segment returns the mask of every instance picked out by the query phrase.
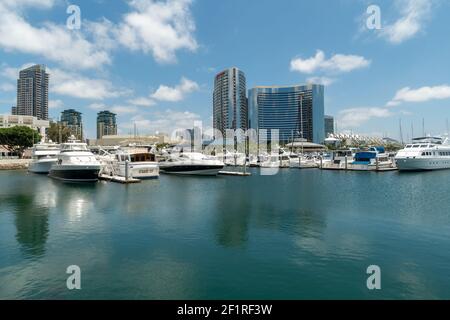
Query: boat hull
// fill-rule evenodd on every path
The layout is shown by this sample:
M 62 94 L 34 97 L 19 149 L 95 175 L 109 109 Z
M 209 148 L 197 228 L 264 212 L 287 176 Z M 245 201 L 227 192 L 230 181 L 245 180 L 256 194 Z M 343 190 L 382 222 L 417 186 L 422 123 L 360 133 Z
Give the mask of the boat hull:
M 169 174 L 186 175 L 191 175 L 210 176 L 214 176 L 218 175 L 220 170 L 222 170 L 224 166 L 218 165 L 199 166 L 195 165 L 182 165 L 178 166 L 174 166 L 160 167 L 161 172 Z
M 401 171 L 424 171 L 441 170 L 450 169 L 450 159 L 434 159 L 426 158 L 420 159 L 396 159 L 397 168 Z
M 28 171 L 33 173 L 40 174 L 47 174 L 50 172 L 52 165 L 54 165 L 57 161 L 57 159 L 53 159 L 49 160 L 44 160 L 33 162 L 30 165 L 28 169 Z
M 59 180 L 67 182 L 97 182 L 99 178 L 100 166 L 53 166 L 49 173 L 49 177 Z
M 133 178 L 142 180 L 157 179 L 159 178 L 159 168 L 157 164 L 148 164 L 150 165 L 142 164 L 135 164 L 131 163 L 129 167 L 129 175 Z M 125 164 L 121 164 L 119 169 L 120 173 L 121 176 L 125 176 L 126 172 L 126 166 Z

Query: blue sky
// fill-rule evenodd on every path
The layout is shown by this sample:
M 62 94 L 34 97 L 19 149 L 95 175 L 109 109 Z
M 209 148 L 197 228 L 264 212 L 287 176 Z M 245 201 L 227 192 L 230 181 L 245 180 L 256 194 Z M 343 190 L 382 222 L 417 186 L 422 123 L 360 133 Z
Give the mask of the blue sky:
M 125 1 L 83 0 L 72 2 L 61 0 L 0 0 L 0 113 L 8 113 L 15 102 L 15 82 L 20 68 L 32 63 L 47 64 L 51 75 L 50 102 L 50 116 L 56 119 L 64 108 L 74 108 L 82 112 L 87 137 L 94 137 L 96 112 L 105 109 L 118 112 L 119 132 L 128 135 L 135 122 L 140 133 L 169 132 L 176 128 L 191 127 L 194 121 L 203 121 L 204 126 L 210 126 L 212 121 L 212 91 L 214 75 L 222 69 L 236 65 L 246 73 L 249 88 L 259 85 L 284 85 L 321 82 L 326 84 L 325 112 L 337 118 L 338 130 L 399 138 L 399 119 L 403 123 L 404 139 L 411 136 L 411 125 L 416 136 L 422 133 L 422 118 L 427 133 L 441 134 L 446 132 L 446 120 L 450 115 L 450 0 L 396 0 L 392 1 L 338 0 L 334 1 L 272 0 L 166 0 L 162 1 L 142 0 Z M 81 29 L 67 29 L 67 7 L 73 3 L 81 9 Z M 380 7 L 381 29 L 367 29 L 367 9 L 371 4 Z

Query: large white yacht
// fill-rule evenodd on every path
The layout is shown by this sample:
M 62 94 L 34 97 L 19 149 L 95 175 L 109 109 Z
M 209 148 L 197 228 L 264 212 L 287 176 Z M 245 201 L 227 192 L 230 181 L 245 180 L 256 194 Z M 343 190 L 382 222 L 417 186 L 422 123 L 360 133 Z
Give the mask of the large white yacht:
M 171 154 L 169 158 L 159 163 L 160 170 L 165 173 L 184 175 L 196 175 L 213 176 L 218 175 L 219 171 L 224 168 L 224 163 L 215 157 L 207 156 L 201 153 L 193 152 L 180 152 L 182 153 Z
M 101 164 L 96 158 L 93 153 L 89 151 L 86 144 L 73 140 L 69 140 L 69 142 L 61 144 L 60 152 L 57 158 L 57 162 L 51 166 L 49 176 L 56 179 L 69 182 L 94 182 L 98 181 Z
M 48 143 L 40 143 L 33 146 L 32 153 L 32 161 L 29 166 L 28 171 L 33 173 L 42 174 L 47 174 L 50 172 L 51 166 L 57 162 L 57 156 L 60 152 L 60 146 L 54 143 L 50 142 Z
M 117 150 L 113 153 L 107 153 L 107 155 L 98 157 L 101 161 L 103 165 L 102 174 L 115 175 L 123 177 L 127 175 L 132 178 L 139 179 L 155 179 L 159 177 L 159 167 L 154 154 L 147 152 L 130 152 L 123 150 Z M 128 174 L 127 172 L 127 162 L 128 164 Z
M 444 139 L 435 137 L 425 137 L 413 139 L 413 143 L 406 145 L 406 147 L 398 152 L 395 158 L 397 166 L 400 171 L 420 171 L 433 170 L 450 169 L 450 145 L 447 137 L 444 141 Z

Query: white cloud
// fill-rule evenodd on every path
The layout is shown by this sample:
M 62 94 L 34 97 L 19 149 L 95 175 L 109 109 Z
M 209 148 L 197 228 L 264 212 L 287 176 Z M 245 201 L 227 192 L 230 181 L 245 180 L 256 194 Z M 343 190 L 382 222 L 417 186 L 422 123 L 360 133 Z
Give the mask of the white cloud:
M 2 0 L 2 4 L 7 7 L 14 8 L 33 7 L 47 9 L 52 7 L 56 1 L 54 0 L 19 0 L 21 1 L 15 0 Z
M 11 92 L 16 90 L 16 86 L 12 85 L 14 84 L 8 83 L 1 83 L 0 86 L 0 91 Z
M 399 44 L 414 37 L 414 36 L 421 31 L 426 20 L 430 14 L 432 7 L 432 1 L 428 0 L 396 0 L 396 5 L 400 8 L 402 16 L 394 23 L 386 26 L 382 29 L 380 35 L 385 38 L 390 42 L 394 44 Z
M 53 5 L 53 1 L 47 0 L 42 2 L 35 0 L 27 0 L 19 5 L 14 5 L 12 0 L 0 3 L 0 47 L 7 51 L 38 55 L 67 66 L 75 67 L 83 69 L 96 68 L 111 62 L 107 52 L 86 39 L 81 32 L 68 30 L 64 25 L 57 25 L 53 23 L 47 22 L 38 27 L 36 27 L 27 22 L 23 14 L 20 9 L 24 6 L 36 6 L 41 4 L 45 7 L 49 8 Z
M 56 68 L 46 68 L 50 76 L 49 82 L 52 93 L 75 98 L 93 100 L 102 100 L 110 98 L 115 98 L 127 95 L 131 93 L 131 91 L 123 88 L 117 88 L 108 80 L 87 77 L 74 72 L 70 72 Z M 15 82 L 19 76 L 19 71 L 34 65 L 34 63 L 28 63 L 17 68 L 6 66 L 1 70 L 0 74 L 7 79 Z
M 50 77 L 50 86 L 53 93 L 57 94 L 81 99 L 96 100 L 102 100 L 110 98 L 115 98 L 129 94 L 129 91 L 122 89 L 115 88 L 111 82 L 107 80 L 101 79 L 90 78 L 74 73 L 67 72 L 60 69 L 49 69 Z
M 326 77 L 311 77 L 306 80 L 306 82 L 309 84 L 321 84 L 327 86 L 328 86 L 335 82 L 335 79 Z
M 390 110 L 385 108 L 369 107 L 365 107 L 361 108 L 352 108 L 341 110 L 338 118 L 340 128 L 356 128 L 374 118 L 385 118 L 389 117 L 393 115 Z
M 64 105 L 63 101 L 58 99 L 59 100 L 49 100 L 49 108 L 52 109 L 58 109 L 64 107 Z
M 124 15 L 121 21 L 115 24 L 105 18 L 100 21 L 95 22 L 83 20 L 82 30 L 70 30 L 63 24 L 57 24 L 48 21 L 40 24 L 32 24 L 27 20 L 25 11 L 30 8 L 37 9 L 51 9 L 58 0 L 0 0 L 0 48 L 8 52 L 17 52 L 36 55 L 68 67 L 75 67 L 79 69 L 95 69 L 111 63 L 111 51 L 122 46 L 131 50 L 153 55 L 154 59 L 160 63 L 171 63 L 176 62 L 176 52 L 183 49 L 195 52 L 198 46 L 194 35 L 195 29 L 195 23 L 191 13 L 192 0 L 168 0 L 164 1 L 148 0 L 129 0 L 130 12 Z
M 310 74 L 317 71 L 334 72 L 349 72 L 354 70 L 363 68 L 368 67 L 372 62 L 361 56 L 353 55 L 349 55 L 337 54 L 333 55 L 330 59 L 326 59 L 324 51 L 317 50 L 316 55 L 307 59 L 303 59 L 299 57 L 291 60 L 291 65 L 290 67 L 291 71 L 296 71 L 302 73 Z
M 442 85 L 431 87 L 427 86 L 416 89 L 412 89 L 408 87 L 403 88 L 397 92 L 394 98 L 389 102 L 388 102 L 387 106 L 395 106 L 399 105 L 404 102 L 425 102 L 433 100 L 441 100 L 450 98 L 450 86 L 446 85 Z
M 1 70 L 0 75 L 6 78 L 7 79 L 15 82 L 19 78 L 19 74 L 20 70 L 22 70 L 32 66 L 36 64 L 34 63 L 25 63 L 27 64 L 23 64 L 22 66 L 18 68 L 10 67 L 5 64 L 3 67 L 2 72 Z
M 101 103 L 94 103 L 89 105 L 89 108 L 93 110 L 100 111 L 107 110 L 115 113 L 119 115 L 119 116 L 125 114 L 133 114 L 138 112 L 138 108 L 137 108 L 133 106 L 121 105 L 115 105 L 109 106 L 105 104 Z
M 155 101 L 149 98 L 143 97 L 138 97 L 128 101 L 128 103 L 136 106 L 147 107 L 153 106 L 157 103 Z
M 175 130 L 193 128 L 196 121 L 201 121 L 201 117 L 197 114 L 188 111 L 182 112 L 178 111 L 166 110 L 165 112 L 161 112 L 152 114 L 151 119 L 149 119 L 141 115 L 137 115 L 131 119 L 131 123 L 122 126 L 125 132 L 128 129 L 132 129 L 135 123 L 140 132 L 153 133 L 157 132 L 162 132 L 168 134 L 172 134 Z
M 180 84 L 174 87 L 164 86 L 166 85 L 162 85 L 150 96 L 153 98 L 160 101 L 178 102 L 184 99 L 186 95 L 192 92 L 199 90 L 199 85 L 193 81 L 183 77 L 181 80 Z
M 152 54 L 156 61 L 163 63 L 176 62 L 176 51 L 182 49 L 186 49 L 194 52 L 198 46 L 194 36 L 195 26 L 190 10 L 192 0 L 168 0 L 164 2 L 151 0 L 131 0 L 129 3 L 133 11 L 125 15 L 123 21 L 117 28 L 115 32 L 117 40 L 124 46 L 132 50 Z

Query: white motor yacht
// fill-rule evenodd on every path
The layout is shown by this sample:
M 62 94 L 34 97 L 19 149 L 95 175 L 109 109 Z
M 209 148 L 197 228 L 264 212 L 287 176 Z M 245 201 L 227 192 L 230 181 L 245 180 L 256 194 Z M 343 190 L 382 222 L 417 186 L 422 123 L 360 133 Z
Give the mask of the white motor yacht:
M 289 168 L 290 166 L 290 159 L 288 155 L 286 154 L 272 154 L 266 158 L 265 161 L 261 162 L 261 168 Z
M 246 162 L 246 156 L 244 153 L 234 152 L 229 152 L 227 149 L 224 156 L 224 161 L 225 165 L 230 166 L 244 166 Z
M 213 176 L 218 175 L 219 171 L 224 168 L 224 163 L 215 157 L 203 155 L 202 153 L 194 152 L 182 152 L 180 153 L 171 154 L 169 158 L 159 163 L 160 170 L 164 173 L 183 175 L 196 175 Z
M 114 154 L 110 154 L 109 157 L 102 156 L 103 168 L 102 173 L 104 174 L 125 177 L 128 175 L 129 178 L 140 179 L 154 179 L 159 177 L 159 167 L 154 155 L 150 153 L 136 152 L 138 153 L 128 152 L 121 150 L 117 150 Z M 127 172 L 127 164 L 128 165 L 128 174 Z
M 42 174 L 47 174 L 50 172 L 51 166 L 57 162 L 57 156 L 60 152 L 60 147 L 55 143 L 50 142 L 48 143 L 40 143 L 33 146 L 32 153 L 32 161 L 29 166 L 28 171 L 33 173 Z
M 398 152 L 395 158 L 397 166 L 400 171 L 422 171 L 435 170 L 450 169 L 450 146 L 448 138 L 444 139 L 437 137 L 424 137 L 413 139 L 413 143 L 406 145 L 406 147 Z
M 61 144 L 60 152 L 57 158 L 57 162 L 52 165 L 50 171 L 49 176 L 55 179 L 70 182 L 94 182 L 98 181 L 101 164 L 96 158 L 93 153 L 88 150 L 86 143 L 82 143 L 71 139 L 69 142 Z

